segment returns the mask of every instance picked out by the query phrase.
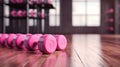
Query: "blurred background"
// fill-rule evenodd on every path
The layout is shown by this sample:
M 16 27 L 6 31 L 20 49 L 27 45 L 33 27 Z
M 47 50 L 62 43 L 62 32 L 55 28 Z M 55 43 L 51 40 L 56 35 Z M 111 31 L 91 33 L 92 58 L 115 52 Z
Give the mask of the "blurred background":
M 0 33 L 44 33 L 63 34 L 119 34 L 120 32 L 120 0 L 50 0 L 51 7 L 50 8 L 46 7 L 42 8 L 37 8 L 42 5 L 38 5 L 38 6 L 29 5 L 28 1 L 26 0 L 26 2 L 21 4 L 13 4 L 9 1 L 11 0 L 0 0 Z M 27 12 L 26 16 L 22 17 L 14 17 L 10 14 L 13 10 L 20 11 L 18 10 L 23 10 Z M 34 17 L 32 17 L 28 16 L 30 11 L 34 11 Z M 36 13 L 40 12 L 43 13 L 43 17 L 41 19 Z M 46 1 L 48 0 L 43 0 Z

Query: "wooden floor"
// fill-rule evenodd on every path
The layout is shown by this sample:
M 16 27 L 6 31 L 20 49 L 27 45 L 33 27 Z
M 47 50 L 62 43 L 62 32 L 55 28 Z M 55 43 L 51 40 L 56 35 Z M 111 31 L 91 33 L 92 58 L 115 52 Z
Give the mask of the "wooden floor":
M 73 34 L 75 35 L 66 35 L 66 36 L 68 40 L 68 45 L 65 51 L 57 51 L 53 54 L 47 55 L 49 54 L 43 54 L 36 51 L 37 52 L 32 52 L 20 51 L 13 49 L 4 48 L 0 48 L 0 67 L 120 67 L 120 35 L 95 35 L 89 34 L 91 35 Z

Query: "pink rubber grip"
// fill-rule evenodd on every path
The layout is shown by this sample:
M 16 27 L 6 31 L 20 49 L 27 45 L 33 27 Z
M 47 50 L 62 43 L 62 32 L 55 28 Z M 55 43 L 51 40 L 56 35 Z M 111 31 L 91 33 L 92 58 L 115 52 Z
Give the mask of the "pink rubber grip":
M 26 37 L 26 35 L 21 34 L 23 35 L 18 35 L 16 39 L 16 46 L 22 49 L 24 49 L 24 45 L 23 44 Z
M 15 34 L 9 34 L 8 41 L 8 45 L 9 47 L 13 47 L 14 45 L 13 44 L 13 40 L 16 39 L 17 35 Z
M 35 34 L 31 36 L 30 37 L 28 40 L 28 44 L 30 48 L 30 49 L 35 50 L 39 49 L 38 48 L 38 42 L 40 38 L 42 35 L 43 34 Z
M 57 50 L 64 50 L 66 48 L 67 44 L 67 40 L 65 36 L 63 35 L 54 35 L 55 39 L 56 37 L 57 45 Z
M 53 36 L 49 34 L 47 34 L 42 36 L 41 36 L 39 40 L 38 46 L 39 50 L 43 52 L 44 53 L 53 53 L 56 49 L 57 45 L 56 38 Z

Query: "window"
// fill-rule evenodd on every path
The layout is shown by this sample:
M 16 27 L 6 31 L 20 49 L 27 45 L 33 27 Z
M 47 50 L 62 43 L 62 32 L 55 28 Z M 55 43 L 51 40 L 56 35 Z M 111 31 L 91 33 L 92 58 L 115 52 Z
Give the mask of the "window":
M 72 25 L 75 26 L 100 26 L 100 0 L 73 0 L 72 5 Z
M 5 5 L 4 6 L 4 16 L 8 17 L 10 13 L 9 12 L 9 6 Z
M 56 9 L 50 9 L 49 18 L 49 26 L 60 26 L 60 0 L 53 0 L 51 1 L 53 5 L 55 8 Z

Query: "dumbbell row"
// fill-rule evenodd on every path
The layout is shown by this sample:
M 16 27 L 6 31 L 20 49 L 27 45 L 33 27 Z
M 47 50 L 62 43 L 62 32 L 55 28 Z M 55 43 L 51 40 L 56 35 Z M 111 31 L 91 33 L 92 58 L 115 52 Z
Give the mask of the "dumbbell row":
M 10 0 L 11 3 L 24 3 L 26 1 L 24 0 Z
M 18 4 L 27 2 L 24 0 L 10 0 L 10 2 L 14 4 L 18 3 Z M 30 4 L 38 4 L 42 3 L 42 0 L 29 0 Z M 51 3 L 50 0 L 46 0 L 46 3 L 49 3 L 47 4 Z
M 28 14 L 27 13 L 25 10 L 21 10 L 15 11 L 17 10 L 12 10 L 11 12 L 11 16 L 14 17 L 24 17 Z M 30 18 L 31 17 L 35 17 L 35 15 L 38 15 L 38 17 L 44 18 L 45 16 L 45 14 L 40 12 L 39 12 L 36 14 L 36 11 L 35 13 L 32 9 L 29 13 Z
M 2 47 L 14 48 L 17 49 L 29 50 L 36 51 L 34 50 L 39 50 L 44 53 L 52 53 L 56 51 L 54 50 L 64 50 L 65 49 L 67 45 L 67 41 L 64 35 L 58 35 L 44 34 L 45 35 L 39 34 L 0 34 L 0 43 Z

